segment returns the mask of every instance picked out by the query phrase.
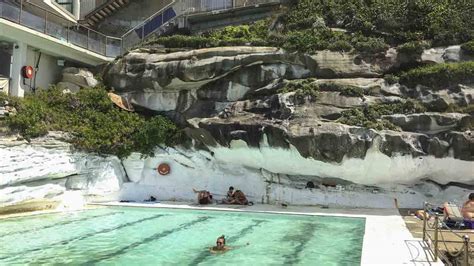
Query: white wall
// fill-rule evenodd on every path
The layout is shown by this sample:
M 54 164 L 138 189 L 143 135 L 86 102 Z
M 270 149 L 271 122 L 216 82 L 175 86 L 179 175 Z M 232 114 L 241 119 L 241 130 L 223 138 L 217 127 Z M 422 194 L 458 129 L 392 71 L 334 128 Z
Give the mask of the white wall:
M 57 58 L 44 53 L 42 53 L 38 71 L 36 79 L 36 88 L 42 88 L 47 89 L 51 84 L 55 84 L 60 81 L 61 77 L 61 72 L 62 68 L 57 65 Z M 35 67 L 36 63 L 35 58 L 37 61 L 38 55 L 39 57 L 39 52 L 35 51 L 32 47 L 28 47 L 27 56 L 27 65 Z M 25 91 L 29 91 L 29 87 L 27 86 Z M 30 83 L 27 81 L 27 85 Z
M 144 159 L 138 154 L 134 154 L 122 162 L 131 183 L 123 183 L 120 198 L 124 200 L 142 201 L 153 196 L 160 200 L 195 201 L 196 197 L 191 188 L 210 190 L 218 200 L 224 198 L 228 187 L 232 186 L 243 191 L 252 202 L 273 204 L 286 203 L 293 205 L 321 205 L 372 208 L 394 208 L 396 198 L 400 208 L 422 208 L 424 201 L 439 203 L 450 201 L 462 203 L 470 192 L 468 189 L 452 186 L 445 189 L 419 178 L 416 174 L 394 172 L 390 183 L 383 176 L 377 177 L 381 171 L 376 167 L 386 167 L 386 165 L 370 157 L 365 160 L 349 159 L 360 164 L 374 164 L 374 169 L 356 169 L 349 164 L 339 165 L 328 165 L 321 170 L 334 175 L 318 175 L 322 177 L 343 177 L 350 181 L 350 176 L 344 176 L 349 170 L 356 178 L 363 170 L 367 180 L 355 179 L 357 184 L 342 185 L 334 188 L 322 186 L 314 189 L 304 189 L 307 180 L 314 180 L 314 176 L 295 176 L 290 180 L 286 174 L 273 174 L 263 169 L 273 162 L 291 170 L 291 165 L 296 165 L 303 171 L 308 169 L 323 168 L 321 163 L 313 161 L 313 168 L 304 160 L 294 154 L 290 157 L 284 155 L 284 151 L 274 150 L 266 152 L 256 149 L 233 149 L 223 148 L 214 150 L 214 156 L 202 151 L 168 149 L 157 151 L 154 157 Z M 449 169 L 446 163 L 452 163 L 452 171 L 446 172 L 445 178 L 454 181 L 460 181 L 450 174 L 457 171 L 463 172 L 473 168 L 471 162 L 465 167 L 461 162 L 452 162 L 451 158 L 444 158 L 433 163 Z M 420 166 L 419 172 L 424 172 L 426 178 L 439 180 L 438 173 L 431 165 Z M 162 176 L 155 170 L 160 163 L 168 163 L 171 168 L 170 174 Z M 468 173 L 465 180 L 470 184 L 474 179 L 472 173 Z M 363 186 L 364 183 L 374 185 L 378 188 Z M 258 161 L 257 153 L 266 158 Z M 400 158 L 391 158 L 396 164 Z

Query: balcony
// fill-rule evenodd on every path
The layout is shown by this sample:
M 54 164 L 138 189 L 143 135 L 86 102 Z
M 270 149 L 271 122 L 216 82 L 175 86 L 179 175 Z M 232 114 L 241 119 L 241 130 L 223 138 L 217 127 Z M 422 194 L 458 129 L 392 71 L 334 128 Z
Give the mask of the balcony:
M 110 37 L 78 24 L 76 24 L 37 5 L 27 2 L 23 2 L 19 4 L 13 1 L 4 0 L 0 0 L 0 18 L 10 21 L 59 40 L 65 43 L 74 45 L 106 57 L 115 57 L 121 54 L 121 39 Z

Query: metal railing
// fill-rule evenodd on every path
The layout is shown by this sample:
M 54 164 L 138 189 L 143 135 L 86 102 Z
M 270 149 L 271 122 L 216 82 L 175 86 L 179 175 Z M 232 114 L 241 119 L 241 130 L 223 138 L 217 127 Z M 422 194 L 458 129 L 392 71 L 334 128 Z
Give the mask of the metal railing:
M 177 1 L 173 0 L 173 1 L 149 17 L 145 20 L 128 31 L 121 36 L 122 42 L 122 52 L 126 52 L 130 48 L 140 43 L 147 37 L 160 29 L 164 29 L 177 19 L 177 15 L 173 7 Z
M 0 0 L 0 18 L 6 19 L 50 36 L 65 42 L 78 46 L 107 57 L 116 57 L 124 53 L 144 40 L 149 36 L 158 32 L 160 34 L 166 33 L 176 21 L 180 18 L 186 17 L 193 14 L 214 11 L 223 11 L 245 7 L 263 5 L 261 4 L 281 3 L 283 0 L 173 0 L 163 8 L 127 32 L 119 38 L 108 36 L 89 28 L 70 21 L 44 8 L 33 3 L 22 0 L 18 4 L 14 1 L 4 0 Z M 181 13 L 177 13 L 176 7 L 180 9 Z M 106 0 L 101 0 L 102 2 L 106 3 Z
M 208 12 L 213 11 L 223 11 L 231 9 L 262 5 L 276 3 L 281 3 L 281 0 L 181 0 L 182 6 L 183 4 L 184 9 L 187 14 Z
M 200 13 L 224 11 L 240 8 L 262 5 L 282 3 L 282 0 L 174 0 L 166 6 L 127 32 L 122 37 L 123 52 L 135 46 L 144 40 L 149 36 L 153 34 L 159 33 L 159 35 L 166 33 L 170 26 L 180 18 L 186 17 L 191 15 Z
M 72 22 L 42 7 L 30 2 L 22 1 L 18 4 L 10 1 L 0 0 L 0 18 L 8 20 L 55 38 L 64 42 L 72 44 L 91 51 L 98 54 L 108 57 L 115 57 L 121 55 L 121 38 L 111 37 L 91 29 Z
M 423 239 L 428 245 L 434 257 L 434 262 L 441 258 L 446 262 L 450 262 L 449 261 L 446 255 L 442 253 L 442 246 L 448 255 L 454 259 L 459 258 L 463 266 L 469 266 L 471 253 L 472 253 L 474 242 L 471 242 L 471 236 L 474 236 L 474 232 L 458 230 L 453 230 L 448 227 L 444 221 L 443 216 L 431 211 L 435 205 L 426 202 L 424 203 L 423 222 Z M 453 235 L 458 240 L 446 240 L 445 237 L 447 233 Z M 447 245 L 459 245 L 459 248 L 450 251 Z M 431 218 L 434 218 L 431 224 Z

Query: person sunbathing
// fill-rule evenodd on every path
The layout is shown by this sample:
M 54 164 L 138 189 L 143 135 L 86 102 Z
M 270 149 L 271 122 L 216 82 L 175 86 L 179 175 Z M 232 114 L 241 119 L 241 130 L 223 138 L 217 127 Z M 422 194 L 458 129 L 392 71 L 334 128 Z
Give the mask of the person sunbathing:
M 211 204 L 212 202 L 213 197 L 211 193 L 209 191 L 203 190 L 197 190 L 193 188 L 194 193 L 197 193 L 198 195 L 198 203 L 201 204 Z
M 225 204 L 230 204 L 230 203 L 234 198 L 234 187 L 232 186 L 230 186 L 225 199 L 222 200 L 222 203 Z
M 246 205 L 250 204 L 249 203 L 244 193 L 240 190 L 236 190 L 233 195 L 233 197 L 229 202 L 229 204 Z
M 468 198 L 470 198 L 464 204 L 461 211 L 462 214 L 465 219 L 470 221 L 474 221 L 474 193 L 470 193 Z

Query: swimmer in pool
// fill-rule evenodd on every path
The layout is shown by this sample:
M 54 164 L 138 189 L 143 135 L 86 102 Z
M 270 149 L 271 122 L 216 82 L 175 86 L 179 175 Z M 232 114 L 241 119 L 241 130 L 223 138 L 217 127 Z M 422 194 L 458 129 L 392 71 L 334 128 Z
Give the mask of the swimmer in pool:
M 216 246 L 210 248 L 210 252 L 213 253 L 223 253 L 231 249 L 227 246 L 225 244 L 225 236 L 223 235 L 219 237 L 218 237 L 216 241 Z

